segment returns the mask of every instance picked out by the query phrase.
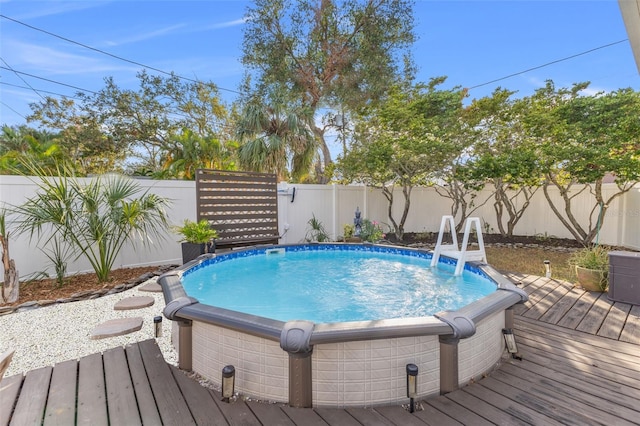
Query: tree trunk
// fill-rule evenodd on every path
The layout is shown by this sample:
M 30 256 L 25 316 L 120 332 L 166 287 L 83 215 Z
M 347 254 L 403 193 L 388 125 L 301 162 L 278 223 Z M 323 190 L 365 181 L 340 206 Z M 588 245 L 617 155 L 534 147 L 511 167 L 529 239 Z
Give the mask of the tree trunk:
M 2 261 L 4 269 L 4 281 L 0 288 L 0 303 L 12 303 L 17 301 L 19 297 L 19 287 L 18 274 L 16 269 L 14 260 L 9 258 L 9 249 L 8 236 L 0 235 L 0 243 L 2 246 Z

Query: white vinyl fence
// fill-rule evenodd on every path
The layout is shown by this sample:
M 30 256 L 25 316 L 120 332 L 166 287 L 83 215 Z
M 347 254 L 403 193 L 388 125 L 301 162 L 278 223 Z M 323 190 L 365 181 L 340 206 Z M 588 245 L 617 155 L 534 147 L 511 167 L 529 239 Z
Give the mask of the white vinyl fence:
M 361 210 L 363 218 L 382 223 L 387 232 L 387 201 L 380 190 L 362 186 L 320 185 L 303 185 L 280 183 L 279 188 L 279 224 L 282 243 L 297 243 L 303 241 L 309 228 L 307 222 L 314 216 L 320 220 L 333 239 L 343 235 L 343 225 L 353 223 L 354 213 L 357 207 Z M 640 188 L 636 188 L 614 201 L 609 207 L 598 239 L 600 243 L 640 249 Z M 437 232 L 442 215 L 450 214 L 451 201 L 438 195 L 433 188 L 415 188 L 412 194 L 410 211 L 405 226 L 405 232 Z M 184 219 L 196 220 L 195 183 L 191 181 L 161 181 L 141 179 L 137 181 L 141 187 L 172 201 L 168 217 L 172 225 L 181 224 Z M 167 229 L 164 240 L 154 241 L 151 246 L 126 246 L 117 260 L 115 268 L 180 263 L 181 251 L 178 236 Z M 572 238 L 550 209 L 540 189 L 514 231 L 518 235 L 537 235 L 544 237 Z M 22 278 L 44 270 L 53 276 L 53 270 L 37 241 L 29 241 L 28 237 L 12 235 L 10 239 L 10 253 Z M 19 205 L 36 193 L 38 179 L 19 176 L 0 176 L 0 206 Z M 485 230 L 497 232 L 496 217 L 491 199 L 472 215 L 481 218 Z M 593 201 L 587 194 L 581 194 L 574 201 L 578 218 L 586 223 Z M 71 273 L 91 271 L 89 263 L 80 259 L 69 264 L 67 270 Z M 396 191 L 394 205 L 394 217 L 399 220 L 404 202 L 401 190 Z M 485 190 L 475 199 L 481 201 L 491 197 L 491 190 Z M 605 193 L 612 194 L 616 189 L 613 184 L 605 184 Z

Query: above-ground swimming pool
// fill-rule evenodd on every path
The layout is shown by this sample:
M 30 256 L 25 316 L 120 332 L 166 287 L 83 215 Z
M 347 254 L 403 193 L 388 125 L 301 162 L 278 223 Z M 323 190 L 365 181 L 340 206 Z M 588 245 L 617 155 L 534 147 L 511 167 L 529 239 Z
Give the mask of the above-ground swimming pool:
M 505 310 L 526 299 L 526 294 L 487 265 L 467 264 L 462 276 L 454 276 L 455 260 L 442 257 L 437 268 L 428 267 L 433 254 L 427 251 L 366 244 L 312 244 L 262 247 L 204 256 L 160 278 L 167 304 L 164 315 L 175 321 L 174 343 L 178 346 L 180 368 L 191 369 L 219 384 L 222 367 L 233 364 L 236 371 L 236 390 L 251 397 L 288 403 L 294 406 L 369 406 L 407 401 L 405 365 L 418 365 L 418 397 L 445 392 L 480 376 L 494 367 L 501 357 L 504 349 L 502 330 L 510 319 Z

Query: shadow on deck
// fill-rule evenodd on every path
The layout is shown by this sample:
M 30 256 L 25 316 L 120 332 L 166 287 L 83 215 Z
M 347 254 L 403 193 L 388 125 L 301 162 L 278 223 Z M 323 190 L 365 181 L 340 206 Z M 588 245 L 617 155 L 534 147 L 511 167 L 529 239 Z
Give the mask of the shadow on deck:
M 518 307 L 515 325 L 521 360 L 506 358 L 500 367 L 489 376 L 449 394 L 420 401 L 420 410 L 411 414 L 400 406 L 340 409 L 332 408 L 297 409 L 279 404 L 237 401 L 232 403 L 222 402 L 219 392 L 206 388 L 165 362 L 155 341 L 149 340 L 47 367 L 3 379 L 0 383 L 0 425 L 72 424 L 113 425 L 157 424 L 174 425 L 204 424 L 289 425 L 487 425 L 491 424 L 578 425 L 604 424 L 631 425 L 640 423 L 640 368 L 639 307 L 609 302 L 606 296 L 584 292 L 564 283 L 535 277 L 511 275 L 511 279 L 521 284 L 531 297 L 528 303 Z

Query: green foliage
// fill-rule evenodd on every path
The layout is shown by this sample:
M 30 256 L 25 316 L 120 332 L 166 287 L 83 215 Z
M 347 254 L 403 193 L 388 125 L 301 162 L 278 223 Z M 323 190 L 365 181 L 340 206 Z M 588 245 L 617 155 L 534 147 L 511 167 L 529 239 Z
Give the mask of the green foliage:
M 133 180 L 117 175 L 111 175 L 89 180 L 76 178 L 72 171 L 60 166 L 60 173 L 52 178 L 43 177 L 37 182 L 38 190 L 36 195 L 27 199 L 26 203 L 14 208 L 17 214 L 19 232 L 29 234 L 30 238 L 38 238 L 39 246 L 63 244 L 72 253 L 74 258 L 84 257 L 89 261 L 100 281 L 106 281 L 117 257 L 125 244 L 140 240 L 144 243 L 149 243 L 155 238 L 161 238 L 163 230 L 168 227 L 165 211 L 168 200 L 146 192 L 140 194 L 141 189 Z M 41 176 L 34 164 L 35 175 Z M 54 258 L 61 259 L 54 250 Z
M 362 226 L 360 234 L 360 238 L 364 241 L 375 243 L 386 237 L 386 236 L 378 222 L 367 219 L 363 219 Z
M 181 234 L 183 238 L 181 241 L 184 241 L 198 244 L 207 243 L 218 237 L 218 233 L 215 229 L 211 228 L 209 222 L 205 219 L 196 222 L 186 219 L 183 224 L 183 226 L 173 228 L 174 232 Z
M 312 116 L 318 113 L 325 115 L 316 117 L 318 124 L 313 127 L 322 161 L 317 163 L 320 175 L 316 177 L 323 182 L 329 177 L 326 171 L 321 169 L 332 164 L 331 153 L 324 137 L 328 129 L 344 130 L 344 122 L 336 117 L 344 117 L 344 109 L 348 112 L 382 97 L 389 86 L 399 79 L 398 64 L 407 64 L 406 73 L 411 75 L 412 69 L 410 47 L 414 40 L 412 1 L 406 0 L 394 0 L 375 2 L 296 0 L 257 0 L 248 8 L 244 33 L 242 63 L 248 67 L 259 92 L 264 92 L 274 86 L 285 88 L 290 103 L 309 109 Z
M 352 224 L 345 224 L 343 227 L 343 232 L 344 238 L 351 238 L 354 236 L 355 230 L 355 226 Z
M 406 219 L 409 211 L 411 191 L 415 185 L 424 184 L 461 154 L 458 144 L 461 127 L 462 101 L 465 95 L 463 89 L 439 90 L 438 86 L 444 82 L 444 78 L 432 79 L 428 85 L 421 84 L 411 87 L 397 85 L 390 89 L 389 97 L 384 101 L 364 111 L 362 116 L 358 117 L 354 139 L 350 151 L 339 159 L 337 169 L 348 182 L 364 183 L 370 186 L 381 188 L 389 203 L 388 210 L 388 218 L 398 239 L 402 239 Z M 402 187 L 404 206 L 401 217 L 397 219 L 392 215 L 393 191 L 395 185 Z
M 287 180 L 289 172 L 294 181 L 301 181 L 310 175 L 318 146 L 311 125 L 313 118 L 307 109 L 299 107 L 288 107 L 282 95 L 271 93 L 268 105 L 256 99 L 246 105 L 238 122 L 238 138 L 240 142 L 238 153 L 239 163 L 243 170 L 276 173 L 280 180 Z
M 608 253 L 610 249 L 601 245 L 595 245 L 583 248 L 572 253 L 568 261 L 571 266 L 577 266 L 588 269 L 608 271 L 609 264 Z
M 309 226 L 305 236 L 305 241 L 310 242 L 327 242 L 331 240 L 328 233 L 324 227 L 323 223 L 314 216 L 316 215 L 312 215 L 312 217 L 307 223 Z

